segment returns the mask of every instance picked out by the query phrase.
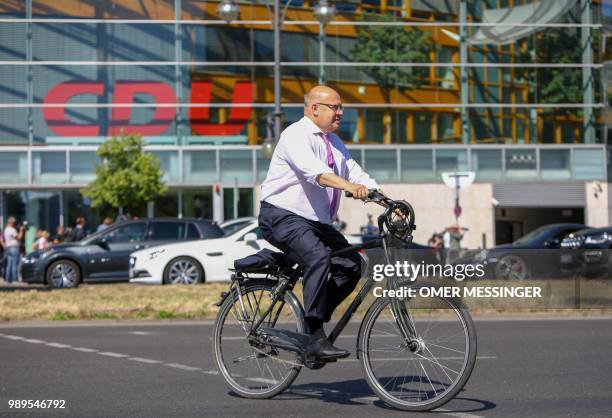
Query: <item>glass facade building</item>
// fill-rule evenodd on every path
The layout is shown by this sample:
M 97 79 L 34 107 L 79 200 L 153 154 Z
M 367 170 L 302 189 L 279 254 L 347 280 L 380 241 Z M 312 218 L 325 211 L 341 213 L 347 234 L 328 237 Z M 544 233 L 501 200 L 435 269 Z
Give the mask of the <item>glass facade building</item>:
M 75 0 L 27 0 L 0 3 L 0 215 L 16 214 L 48 229 L 60 223 L 71 223 L 79 212 L 97 222 L 95 213 L 77 191 L 92 180 L 97 146 L 110 136 L 123 132 L 139 132 L 145 139 L 148 151 L 158 156 L 171 192 L 140 215 L 201 216 L 223 219 L 255 213 L 257 194 L 254 187 L 263 180 L 268 164 L 259 147 L 268 134 L 266 116 L 274 110 L 274 48 L 270 1 L 236 1 L 241 10 L 238 20 L 228 23 L 219 19 L 216 1 L 182 0 L 167 1 L 135 0 L 82 2 Z M 599 0 L 396 0 L 332 2 L 338 11 L 333 21 L 322 28 L 312 13 L 316 1 L 282 1 L 283 15 L 281 42 L 281 102 L 284 126 L 301 118 L 304 93 L 322 80 L 339 91 L 346 105 L 340 134 L 358 161 L 381 183 L 440 183 L 442 171 L 476 171 L 476 182 L 491 183 L 524 182 L 607 181 L 609 163 L 605 122 L 603 6 Z

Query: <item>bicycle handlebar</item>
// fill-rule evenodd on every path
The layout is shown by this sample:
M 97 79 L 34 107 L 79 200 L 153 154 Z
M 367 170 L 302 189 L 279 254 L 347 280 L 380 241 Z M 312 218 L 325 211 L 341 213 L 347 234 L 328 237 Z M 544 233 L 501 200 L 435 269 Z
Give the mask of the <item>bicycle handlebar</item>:
M 388 233 L 401 240 L 407 243 L 412 242 L 412 231 L 416 228 L 414 211 L 411 205 L 407 202 L 403 200 L 394 200 L 384 195 L 378 189 L 370 189 L 364 203 L 373 202 L 385 207 L 385 211 L 378 217 L 378 224 L 379 230 L 382 234 L 385 226 Z M 345 197 L 355 197 L 351 192 L 345 191 Z

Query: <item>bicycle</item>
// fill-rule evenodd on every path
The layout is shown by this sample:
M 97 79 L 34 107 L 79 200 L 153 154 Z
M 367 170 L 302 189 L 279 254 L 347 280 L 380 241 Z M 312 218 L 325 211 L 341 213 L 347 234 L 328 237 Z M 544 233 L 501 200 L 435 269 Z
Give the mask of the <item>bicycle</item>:
M 411 297 L 378 298 L 368 309 L 359 327 L 356 349 L 367 383 L 380 399 L 398 409 L 410 411 L 425 411 L 440 407 L 455 397 L 469 379 L 476 360 L 476 333 L 470 314 L 458 298 L 420 296 L 419 288 L 438 286 L 427 283 L 405 282 L 394 277 L 387 280 L 387 289 L 413 288 L 415 294 Z M 292 291 L 301 276 L 301 268 L 297 265 L 272 263 L 265 266 L 232 270 L 232 281 L 229 291 L 222 293 L 213 336 L 213 350 L 220 373 L 229 387 L 238 395 L 248 398 L 270 398 L 286 390 L 295 379 L 303 366 L 313 369 L 324 367 L 326 362 L 305 357 L 305 351 L 308 341 L 302 305 Z M 386 208 L 378 218 L 380 238 L 333 252 L 332 256 L 351 251 L 379 247 L 383 248 L 386 260 L 390 264 L 390 251 L 389 240 L 393 237 L 407 243 L 411 243 L 415 217 L 413 208 L 405 201 L 389 199 L 377 191 L 370 191 L 366 202 L 375 202 Z M 328 337 L 333 344 L 375 283 L 371 276 L 365 282 Z M 266 275 L 257 279 L 254 275 Z

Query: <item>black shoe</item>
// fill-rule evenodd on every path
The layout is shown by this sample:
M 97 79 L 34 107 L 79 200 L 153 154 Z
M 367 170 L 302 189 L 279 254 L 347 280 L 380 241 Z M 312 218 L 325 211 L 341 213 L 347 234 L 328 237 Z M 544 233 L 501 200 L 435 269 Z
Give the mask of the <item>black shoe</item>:
M 306 354 L 307 358 L 324 360 L 342 358 L 348 357 L 351 352 L 337 348 L 330 342 L 322 329 L 320 329 L 310 336 L 310 342 L 306 349 Z

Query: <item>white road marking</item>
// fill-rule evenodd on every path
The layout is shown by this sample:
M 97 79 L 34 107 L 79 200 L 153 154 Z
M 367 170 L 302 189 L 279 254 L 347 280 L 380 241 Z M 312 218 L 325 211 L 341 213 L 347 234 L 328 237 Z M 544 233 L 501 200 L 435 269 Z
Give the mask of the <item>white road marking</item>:
M 158 364 L 177 369 L 189 371 L 200 371 L 206 374 L 217 375 L 218 371 L 203 371 L 202 368 L 176 363 L 165 363 L 159 360 L 137 357 L 130 357 L 130 355 L 116 352 L 102 351 L 96 349 L 83 347 L 74 347 L 70 345 L 53 342 L 49 342 L 36 339 L 28 339 L 19 336 L 0 334 L 0 337 L 12 340 L 38 344 L 44 344 L 50 347 L 62 349 L 73 349 L 71 350 L 87 353 L 92 353 L 114 358 L 126 358 L 132 361 L 148 364 Z
M 47 346 L 59 348 L 71 348 L 71 346 L 69 345 L 57 343 L 51 342 L 53 343 L 46 343 Z
M 88 348 L 82 347 L 72 347 L 73 350 L 81 352 L 92 353 L 98 352 L 100 350 Z
M 439 409 L 441 408 L 431 411 L 433 412 L 440 412 L 444 414 L 445 415 L 451 416 L 459 418 L 484 418 L 481 416 L 467 413 L 457 412 L 452 412 L 447 409 Z
M 201 371 L 202 369 L 198 367 L 189 366 L 175 363 L 165 363 L 162 365 L 169 367 L 185 370 L 192 371 Z
M 155 364 L 162 363 L 161 361 L 157 360 L 150 359 L 138 357 L 131 357 L 127 359 L 129 360 L 136 361 L 138 362 L 150 364 Z
M 25 340 L 25 338 L 23 337 L 12 335 L 3 335 L 3 337 L 8 339 L 15 340 Z
M 135 335 L 152 335 L 156 333 L 144 331 L 131 331 L 128 333 Z
M 98 352 L 99 355 L 101 355 L 118 358 L 122 358 L 129 357 L 128 355 L 119 353 L 111 352 Z

